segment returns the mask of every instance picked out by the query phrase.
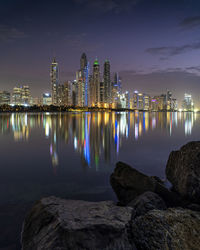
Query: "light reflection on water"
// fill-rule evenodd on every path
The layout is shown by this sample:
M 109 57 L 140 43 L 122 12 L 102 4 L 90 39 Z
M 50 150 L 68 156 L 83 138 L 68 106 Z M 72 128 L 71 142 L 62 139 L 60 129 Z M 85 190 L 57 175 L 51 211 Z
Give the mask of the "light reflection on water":
M 0 118 L 0 130 L 2 134 L 12 133 L 14 141 L 28 141 L 32 131 L 36 128 L 43 128 L 45 137 L 50 139 L 49 152 L 51 156 L 53 168 L 59 164 L 59 157 L 57 148 L 58 140 L 63 140 L 67 144 L 73 145 L 74 150 L 78 152 L 82 160 L 89 167 L 95 167 L 98 171 L 99 160 L 109 162 L 110 157 L 117 157 L 123 144 L 123 141 L 129 138 L 136 141 L 143 135 L 155 130 L 164 130 L 168 132 L 169 136 L 172 136 L 176 128 L 184 124 L 184 130 L 185 136 L 191 135 L 192 133 L 193 126 L 197 118 L 197 113 L 166 112 L 155 113 L 143 112 L 115 112 L 100 112 L 86 113 L 82 113 L 53 113 L 33 114 L 21 113 L 3 114 Z

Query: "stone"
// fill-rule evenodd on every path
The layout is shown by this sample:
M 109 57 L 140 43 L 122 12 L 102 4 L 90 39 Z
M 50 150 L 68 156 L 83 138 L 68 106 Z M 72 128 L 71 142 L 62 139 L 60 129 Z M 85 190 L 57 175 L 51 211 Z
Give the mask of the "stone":
M 166 170 L 166 176 L 173 186 L 173 189 L 177 192 L 183 197 L 195 203 L 200 203 L 200 141 L 191 142 L 183 146 L 180 150 L 171 152 L 167 163 Z
M 38 203 L 36 203 L 25 219 L 22 232 L 22 249 L 25 250 L 35 249 L 40 250 L 82 250 L 80 249 L 89 250 L 109 250 L 114 249 L 119 250 L 132 249 L 136 249 L 134 244 L 130 236 L 130 222 L 132 217 L 133 209 L 129 207 L 117 207 L 114 202 L 110 201 L 96 202 L 90 202 L 75 200 L 66 200 L 54 197 L 42 198 Z
M 157 249 L 162 250 L 178 250 L 182 249 L 187 250 L 196 250 L 200 249 L 200 213 L 189 210 L 178 208 L 171 208 L 165 211 L 157 210 L 153 210 L 142 216 L 137 217 L 136 219 L 132 221 L 132 227 L 133 239 L 138 250 L 153 250 Z
M 138 196 L 148 191 L 153 192 L 159 195 L 165 202 L 167 206 L 175 206 L 180 205 L 182 204 L 182 200 L 180 199 L 176 193 L 170 191 L 163 185 L 161 181 L 157 181 L 155 177 L 150 177 L 142 173 L 126 164 L 122 162 L 118 162 L 114 171 L 114 173 L 112 173 L 110 177 L 110 181 L 111 185 L 117 196 L 120 205 L 126 205 L 136 198 Z
M 166 210 L 167 208 L 165 203 L 161 197 L 156 194 L 152 192 L 146 192 L 141 195 L 135 198 L 134 200 L 127 204 L 127 206 L 134 208 L 135 212 L 135 217 L 140 216 L 145 214 L 149 211 L 155 209 L 162 210 Z

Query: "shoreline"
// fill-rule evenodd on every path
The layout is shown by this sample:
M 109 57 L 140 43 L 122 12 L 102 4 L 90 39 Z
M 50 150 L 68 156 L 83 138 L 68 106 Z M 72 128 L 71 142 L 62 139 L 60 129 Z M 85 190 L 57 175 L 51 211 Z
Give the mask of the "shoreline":
M 171 112 L 176 113 L 178 112 L 183 113 L 199 113 L 200 111 L 189 111 L 169 110 L 143 110 L 127 109 L 121 108 L 121 109 L 101 108 L 92 108 L 88 107 L 88 108 L 79 107 L 75 107 L 55 106 L 32 106 L 28 107 L 22 106 L 11 106 L 8 105 L 4 106 L 0 106 L 0 113 L 31 113 L 29 112 L 35 113 L 33 112 L 41 113 L 52 112 L 50 113 L 57 112 L 104 112 L 138 112 L 157 113 L 167 113 Z

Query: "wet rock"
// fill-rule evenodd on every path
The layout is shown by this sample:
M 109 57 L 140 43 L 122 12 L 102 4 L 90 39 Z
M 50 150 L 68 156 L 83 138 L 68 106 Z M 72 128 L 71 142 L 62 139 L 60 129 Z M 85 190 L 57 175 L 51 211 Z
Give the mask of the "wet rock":
M 132 225 L 133 238 L 135 243 L 138 250 L 153 250 L 157 249 L 162 250 L 176 250 L 180 249 L 189 250 L 198 250 L 200 245 L 200 236 L 199 232 L 200 226 L 200 213 L 189 210 L 183 209 L 177 209 L 173 208 L 165 211 L 153 210 L 142 216 L 137 217 L 133 222 Z
M 180 205 L 182 204 L 182 200 L 180 199 L 176 193 L 170 191 L 163 185 L 161 181 L 156 180 L 156 178 L 152 177 L 150 177 L 140 172 L 126 164 L 122 162 L 118 162 L 114 171 L 115 172 L 111 174 L 110 181 L 111 185 L 117 196 L 121 205 L 126 205 L 133 200 L 138 196 L 148 191 L 153 192 L 159 195 L 165 202 L 167 206 L 175 206 Z
M 65 250 L 82 250 L 80 249 L 89 250 L 104 249 L 108 250 L 115 249 L 121 250 L 130 249 L 136 249 L 130 237 L 130 225 L 133 209 L 129 207 L 118 207 L 112 201 L 98 202 L 91 202 L 70 200 L 66 200 L 54 197 L 42 198 L 32 209 L 26 217 L 23 228 L 22 237 L 22 244 L 23 250 L 37 249 L 38 250 Z
M 200 205 L 200 142 L 191 142 L 181 147 L 182 148 L 178 151 L 172 151 L 169 157 L 166 168 L 166 175 L 168 179 L 172 184 L 173 185 L 173 189 L 183 196 L 184 197 L 195 203 L 199 203 Z
M 135 212 L 135 217 L 138 216 L 146 214 L 149 211 L 155 209 L 162 210 L 166 210 L 167 208 L 165 204 L 165 203 L 161 197 L 156 194 L 152 192 L 145 192 L 145 193 L 139 196 L 129 203 L 128 204 L 127 206 L 134 208 Z

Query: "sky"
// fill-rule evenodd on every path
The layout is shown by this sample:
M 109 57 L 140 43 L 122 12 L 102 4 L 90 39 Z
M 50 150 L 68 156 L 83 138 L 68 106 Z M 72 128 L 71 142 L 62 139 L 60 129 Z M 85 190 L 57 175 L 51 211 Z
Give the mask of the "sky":
M 47 0 L 1 0 L 0 15 L 0 90 L 12 91 L 14 86 L 25 84 L 30 85 L 32 96 L 39 96 L 44 92 L 49 92 L 51 88 L 50 81 L 50 65 L 53 57 L 55 56 L 59 65 L 59 78 L 61 83 L 67 80 L 75 80 L 75 72 L 80 68 L 80 55 L 85 52 L 90 63 L 92 74 L 92 65 L 96 57 L 99 59 L 101 72 L 103 72 L 103 64 L 106 59 L 110 59 L 112 75 L 115 71 L 121 74 L 123 90 L 133 91 L 137 90 L 152 95 L 164 94 L 169 88 L 180 103 L 183 98 L 185 92 L 192 93 L 196 106 L 200 107 L 200 0 L 194 0 L 74 0 L 57 1 Z

